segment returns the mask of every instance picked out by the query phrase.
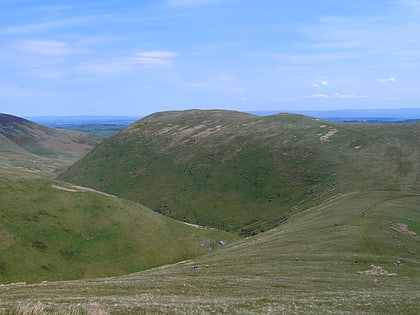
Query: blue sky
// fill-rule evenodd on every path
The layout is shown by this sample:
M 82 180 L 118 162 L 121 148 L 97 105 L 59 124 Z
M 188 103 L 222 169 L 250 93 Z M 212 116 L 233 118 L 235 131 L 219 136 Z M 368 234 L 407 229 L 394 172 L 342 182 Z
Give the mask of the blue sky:
M 0 112 L 23 116 L 52 115 L 142 115 L 165 110 L 195 108 L 221 108 L 247 111 L 254 110 L 315 110 L 420 107 L 420 0 L 295 0 L 164 0 L 146 1 L 80 0 L 66 1 L 0 0 Z

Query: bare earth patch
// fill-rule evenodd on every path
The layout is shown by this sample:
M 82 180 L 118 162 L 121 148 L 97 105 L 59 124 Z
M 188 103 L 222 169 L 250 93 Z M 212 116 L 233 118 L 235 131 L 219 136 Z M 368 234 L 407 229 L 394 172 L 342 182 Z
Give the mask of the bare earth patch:
M 196 144 L 200 142 L 205 138 L 212 134 L 221 130 L 223 126 L 219 125 L 215 127 L 207 127 L 206 123 L 209 122 L 205 121 L 201 124 L 187 128 L 183 128 L 180 130 L 176 131 L 173 129 L 178 126 L 168 128 L 168 127 L 161 130 L 160 132 L 164 131 L 165 134 L 171 131 L 175 132 L 171 135 L 172 139 L 170 143 L 160 150 L 163 154 L 169 152 L 172 147 L 179 145 L 188 146 Z
M 53 184 L 53 185 L 50 186 L 53 188 L 59 190 L 71 192 L 92 192 L 101 194 L 107 196 L 111 197 L 115 197 L 115 196 L 99 191 L 95 190 L 90 188 L 73 185 L 66 187 Z
M 358 271 L 357 274 L 367 275 L 382 276 L 397 276 L 397 274 L 395 273 L 390 273 L 381 267 L 379 266 L 371 265 L 371 267 L 372 269 L 365 271 Z
M 415 232 L 410 230 L 408 227 L 408 225 L 400 223 L 394 223 L 396 224 L 392 224 L 392 225 L 390 228 L 396 231 L 409 236 L 417 240 L 420 240 L 420 236 Z
M 338 129 L 332 129 L 330 130 L 324 135 L 320 137 L 321 144 L 322 143 L 323 143 L 327 141 L 329 141 L 329 140 L 334 134 L 338 132 Z

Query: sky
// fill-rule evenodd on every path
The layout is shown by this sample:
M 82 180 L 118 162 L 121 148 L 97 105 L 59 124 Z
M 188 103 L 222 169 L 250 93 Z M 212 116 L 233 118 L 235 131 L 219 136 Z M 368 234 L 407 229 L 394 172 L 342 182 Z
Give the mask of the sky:
M 196 108 L 205 109 L 227 109 L 244 111 L 279 110 L 285 111 L 390 108 L 420 108 L 420 0 L 259 0 L 114 0 L 53 0 L 0 0 L 0 112 L 21 116 L 65 115 L 144 115 L 159 111 Z

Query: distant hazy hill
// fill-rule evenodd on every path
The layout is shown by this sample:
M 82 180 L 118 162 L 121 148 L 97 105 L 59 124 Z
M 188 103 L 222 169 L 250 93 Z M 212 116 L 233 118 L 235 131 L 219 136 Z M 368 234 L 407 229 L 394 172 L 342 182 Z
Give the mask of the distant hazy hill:
M 5 114 L 0 114 L 0 167 L 19 167 L 33 170 L 52 171 L 62 169 L 63 165 L 67 165 L 83 156 L 102 140 L 102 138 L 85 133 L 75 131 L 61 130 L 44 126 L 25 119 Z
M 181 220 L 214 226 L 248 235 L 279 225 L 295 212 L 317 204 L 333 196 L 349 192 L 375 190 L 395 190 L 418 191 L 420 187 L 420 124 L 382 125 L 332 123 L 304 116 L 283 114 L 262 117 L 231 111 L 209 111 L 191 110 L 159 113 L 146 117 L 104 142 L 84 158 L 73 165 L 60 178 L 140 202 L 155 210 Z
M 420 121 L 420 108 L 398 108 L 396 109 L 364 109 L 342 110 L 301 110 L 293 111 L 293 113 L 306 115 L 336 122 L 356 122 L 379 123 L 399 123 Z M 278 111 L 275 112 L 271 111 L 254 111 L 253 113 L 259 115 L 270 115 L 278 113 Z
M 193 227 L 160 215 L 136 203 L 123 200 L 84 188 L 78 187 L 17 170 L 0 170 L 0 283 L 21 281 L 32 282 L 87 278 L 125 274 L 189 258 L 207 252 L 209 247 L 218 248 L 217 242 L 221 240 L 229 242 L 233 237 L 227 233 L 215 230 Z

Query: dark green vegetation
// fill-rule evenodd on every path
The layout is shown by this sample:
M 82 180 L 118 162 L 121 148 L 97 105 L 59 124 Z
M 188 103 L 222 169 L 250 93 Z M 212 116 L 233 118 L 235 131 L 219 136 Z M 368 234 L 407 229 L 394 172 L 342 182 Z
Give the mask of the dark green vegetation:
M 0 175 L 0 283 L 4 283 L 20 281 L 33 282 L 106 276 L 126 274 L 189 258 L 208 251 L 203 245 L 208 243 L 214 248 L 218 248 L 217 241 L 223 240 L 229 242 L 233 237 L 228 233 L 215 230 L 193 227 L 155 213 L 136 203 L 127 201 L 90 190 L 55 181 L 29 173 L 13 170 L 3 171 Z
M 183 221 L 212 226 L 246 235 L 251 235 L 281 225 L 294 213 L 318 204 L 338 194 L 379 190 L 418 192 L 420 188 L 420 124 L 380 125 L 334 123 L 298 115 L 283 114 L 261 117 L 237 112 L 190 110 L 192 111 L 158 113 L 142 119 L 104 142 L 84 158 L 73 165 L 62 175 L 61 179 L 141 202 L 153 210 Z
M 75 131 L 61 130 L 44 126 L 21 118 L 5 114 L 0 114 L 0 168 L 17 167 L 23 169 L 35 171 L 44 171 L 49 173 L 62 171 L 66 167 L 87 153 L 102 140 L 102 138 L 85 133 Z
M 0 309 L 23 309 L 22 305 L 45 310 L 55 310 L 64 313 L 75 312 L 126 314 L 357 314 L 417 314 L 420 304 L 420 247 L 418 237 L 412 233 L 420 231 L 419 195 L 397 192 L 377 191 L 365 193 L 355 193 L 335 198 L 320 205 L 293 215 L 287 223 L 270 231 L 230 244 L 225 248 L 189 261 L 170 266 L 121 277 L 71 282 L 47 283 L 28 286 L 19 284 L 0 287 Z M 406 224 L 410 233 L 396 230 L 397 224 Z M 400 267 L 393 263 L 400 258 Z

